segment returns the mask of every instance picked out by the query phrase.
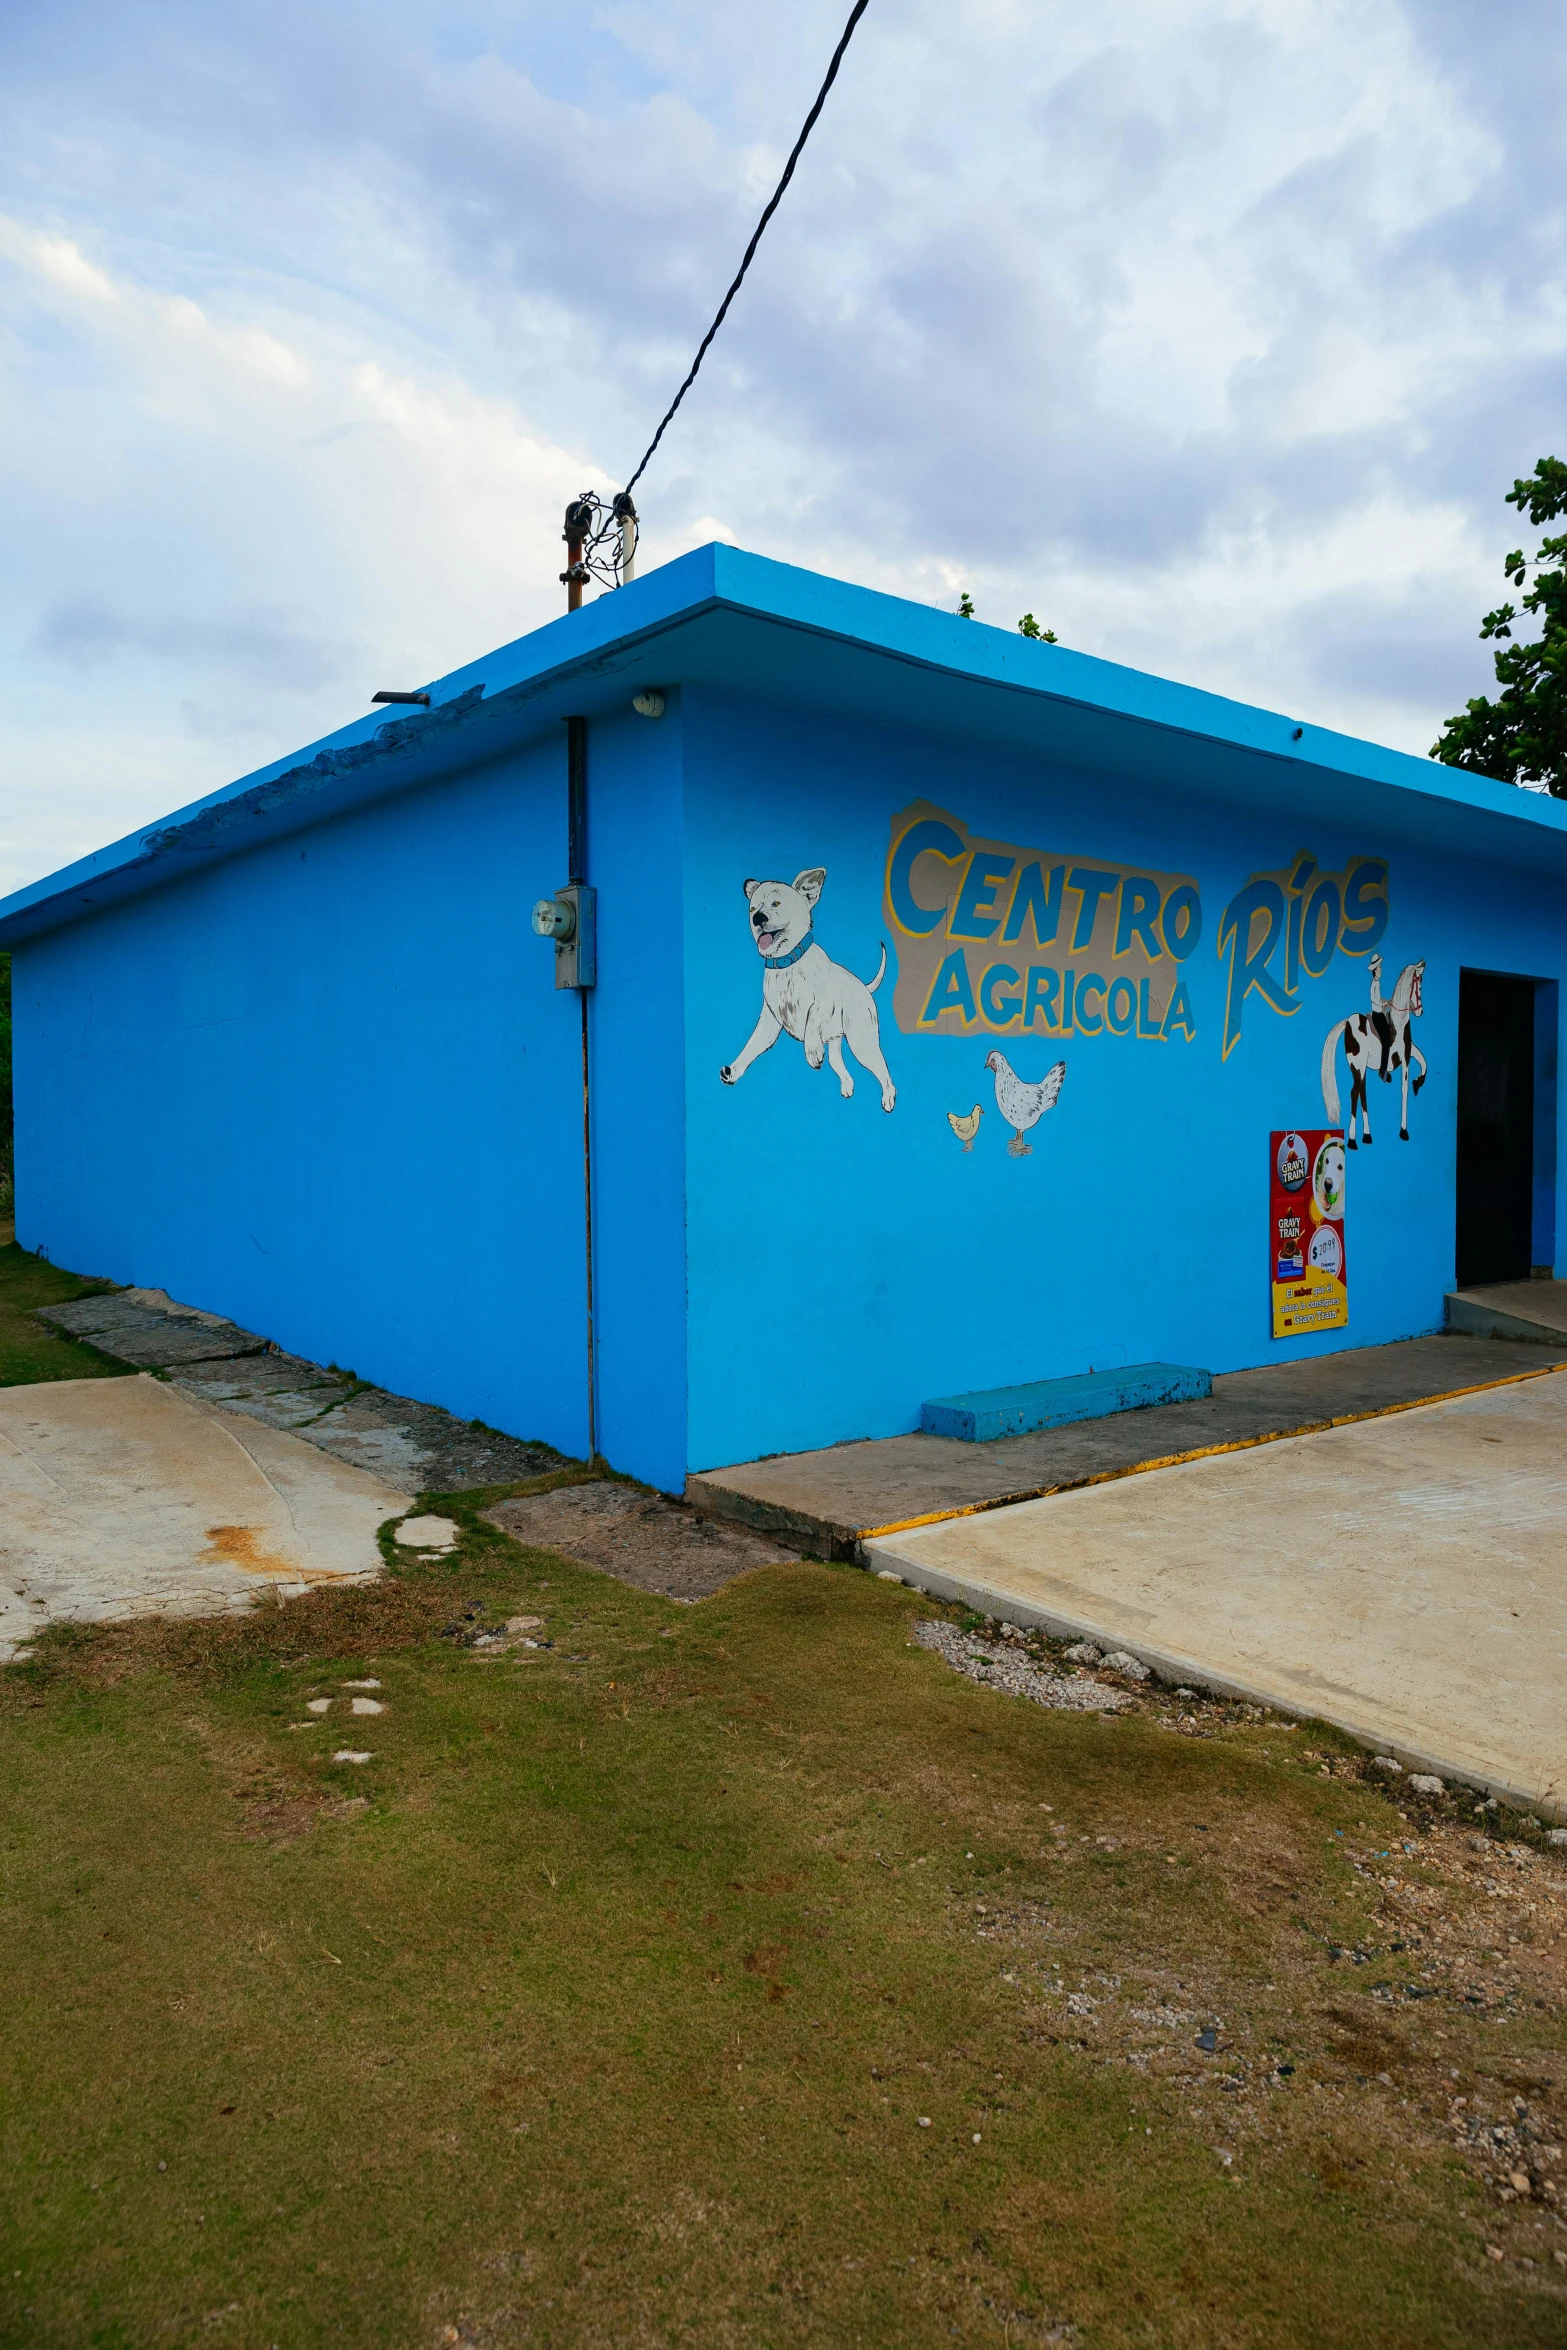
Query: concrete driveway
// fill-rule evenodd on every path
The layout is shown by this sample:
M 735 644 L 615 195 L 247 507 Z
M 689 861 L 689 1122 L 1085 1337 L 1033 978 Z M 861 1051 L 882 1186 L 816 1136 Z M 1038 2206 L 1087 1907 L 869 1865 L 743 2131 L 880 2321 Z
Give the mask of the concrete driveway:
M 984 1611 L 1128 1648 L 1168 1676 L 1244 1693 L 1291 1712 L 1325 1717 L 1410 1764 L 1479 1785 L 1557 1818 L 1567 1810 L 1567 1370 L 1468 1397 L 876 1539 L 864 1546 L 872 1562 L 942 1596 L 966 1599 Z
M 148 1614 L 206 1614 L 249 1605 L 263 1586 L 290 1595 L 317 1583 L 373 1576 L 381 1570 L 376 1530 L 411 1507 L 411 1496 L 281 1430 L 224 1411 L 143 1375 L 0 1388 L 0 1663 L 49 1620 L 106 1621 Z

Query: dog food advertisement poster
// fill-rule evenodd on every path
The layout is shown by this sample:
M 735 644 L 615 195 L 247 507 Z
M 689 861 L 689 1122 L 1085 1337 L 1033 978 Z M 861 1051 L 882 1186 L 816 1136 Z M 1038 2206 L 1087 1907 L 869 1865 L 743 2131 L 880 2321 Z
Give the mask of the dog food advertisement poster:
M 1274 1131 L 1270 1136 L 1270 1275 L 1273 1338 L 1280 1339 L 1348 1326 L 1345 1232 L 1345 1149 L 1342 1129 Z

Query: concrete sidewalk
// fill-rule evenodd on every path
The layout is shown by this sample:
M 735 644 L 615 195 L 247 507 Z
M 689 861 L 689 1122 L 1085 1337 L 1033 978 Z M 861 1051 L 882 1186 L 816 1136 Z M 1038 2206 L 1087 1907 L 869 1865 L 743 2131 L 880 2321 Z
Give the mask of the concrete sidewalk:
M 382 1566 L 376 1531 L 411 1507 L 410 1496 L 282 1431 L 225 1412 L 146 1376 L 54 1382 L 0 1389 L 0 1663 L 50 1620 L 109 1621 L 149 1614 L 207 1614 L 250 1605 L 263 1585 L 289 1595 L 320 1583 L 374 1576 Z
M 1487 1789 L 1543 1816 L 1567 1817 L 1567 1375 L 1559 1371 L 1463 1398 L 868 1541 L 869 1561 L 929 1591 L 1001 1616 L 1131 1649 L 1165 1676 L 1251 1696 L 1291 1713 L 1322 1716 L 1410 1765 Z
M 1207 1400 L 1180 1402 L 978 1444 L 922 1433 L 851 1443 L 711 1470 L 688 1479 L 686 1498 L 709 1515 L 734 1518 L 819 1557 L 857 1561 L 870 1538 L 941 1517 L 1042 1496 L 1210 1451 L 1255 1445 L 1538 1372 L 1567 1359 L 1566 1329 L 1555 1350 L 1483 1336 L 1435 1335 L 1219 1375 Z
M 1446 1330 L 1465 1335 L 1529 1341 L 1559 1350 L 1567 1339 L 1567 1282 L 1537 1277 L 1449 1292 L 1445 1302 Z

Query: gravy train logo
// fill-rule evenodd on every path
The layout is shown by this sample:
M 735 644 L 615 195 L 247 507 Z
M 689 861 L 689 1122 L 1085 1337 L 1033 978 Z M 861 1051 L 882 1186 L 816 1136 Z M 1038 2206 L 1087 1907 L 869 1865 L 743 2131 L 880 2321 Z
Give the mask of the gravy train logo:
M 1276 1153 L 1276 1166 L 1279 1185 L 1284 1191 L 1293 1193 L 1304 1188 L 1308 1173 L 1308 1159 L 1304 1140 L 1298 1133 L 1290 1132 L 1285 1135 Z
M 973 836 L 957 819 L 929 803 L 917 801 L 894 819 L 885 877 L 885 912 L 900 945 L 893 1015 L 904 1032 L 935 1035 L 1018 1034 L 1194 1041 L 1197 1026 L 1181 967 L 1200 942 L 1203 917 L 1198 885 L 1190 876 L 1153 872 L 1142 866 L 1093 861 Z

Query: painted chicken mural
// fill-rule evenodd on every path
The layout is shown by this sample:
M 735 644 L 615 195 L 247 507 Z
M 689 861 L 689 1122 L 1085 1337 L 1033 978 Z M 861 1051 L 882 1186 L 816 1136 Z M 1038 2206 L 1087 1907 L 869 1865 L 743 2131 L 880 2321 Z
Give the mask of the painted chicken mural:
M 1032 1084 L 1019 1077 L 999 1049 L 990 1051 L 984 1066 L 994 1073 L 997 1112 L 1014 1131 L 1007 1147 L 1010 1156 L 1030 1155 L 1033 1146 L 1023 1138 L 1057 1102 L 1067 1069 L 1064 1059 L 1053 1064 L 1041 1081 Z

